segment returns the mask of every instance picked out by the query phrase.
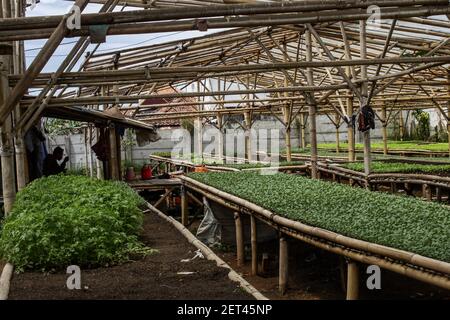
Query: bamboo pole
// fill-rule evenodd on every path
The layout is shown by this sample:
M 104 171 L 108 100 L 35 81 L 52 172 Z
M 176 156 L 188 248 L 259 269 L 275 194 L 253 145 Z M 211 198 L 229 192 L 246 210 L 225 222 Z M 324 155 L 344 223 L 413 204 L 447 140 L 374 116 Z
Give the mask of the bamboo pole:
M 252 262 L 252 271 L 251 275 L 256 276 L 258 272 L 258 253 L 257 246 L 258 248 L 257 237 L 257 225 L 255 217 L 252 215 L 250 216 L 251 222 L 251 242 Z
M 110 159 L 109 164 L 111 179 L 114 180 L 120 180 L 119 166 L 117 154 L 117 140 L 116 135 L 117 135 L 115 126 L 114 125 L 110 125 L 108 129 L 110 153 Z
M 181 221 L 182 225 L 187 226 L 188 224 L 188 214 L 189 216 L 188 207 L 188 201 L 186 191 L 186 189 L 184 185 L 182 185 L 181 188 Z
M 291 113 L 290 108 L 291 107 L 288 106 L 284 107 L 284 113 L 285 133 L 286 154 L 286 159 L 288 162 L 292 161 L 292 157 L 291 136 Z
M 245 131 L 245 150 L 246 158 L 249 162 L 253 160 L 253 156 L 252 143 L 252 136 L 251 132 L 252 128 L 252 116 L 251 112 L 246 112 L 244 113 Z
M 347 265 L 348 270 L 347 277 L 347 300 L 357 300 L 359 297 L 359 268 L 357 263 L 353 261 L 349 261 Z
M 14 116 L 15 128 L 16 128 L 14 140 L 16 169 L 17 185 L 18 192 L 26 186 L 28 180 L 27 173 L 27 158 L 23 131 L 16 127 L 21 115 L 21 110 L 20 105 L 16 105 L 14 112 Z M 13 72 L 22 75 L 25 69 L 25 58 L 24 45 L 23 41 L 13 42 L 14 50 Z M 15 12 L 11 15 L 18 18 L 25 16 L 25 9 L 23 6 L 23 1 L 14 1 L 14 6 Z
M 306 147 L 306 129 L 305 116 L 302 112 L 300 115 L 301 137 L 301 148 L 304 150 Z
M 288 245 L 287 240 L 284 236 L 279 239 L 279 290 L 282 295 L 284 295 L 286 291 L 288 282 L 288 263 L 289 265 L 288 256 Z
M 445 5 L 449 4 L 444 0 L 411 0 L 407 1 L 403 0 L 376 0 L 368 1 L 348 0 L 344 2 L 336 0 L 330 1 L 308 1 L 296 1 L 292 3 L 257 3 L 221 6 L 215 5 L 203 7 L 197 7 L 196 10 L 186 10 L 186 8 L 177 8 L 153 10 L 138 10 L 118 12 L 106 14 L 84 14 L 82 18 L 82 25 L 117 23 L 126 23 L 180 19 L 212 17 L 248 15 L 275 14 L 293 13 L 302 12 L 319 12 L 323 10 L 347 10 L 348 13 L 351 9 L 366 9 L 372 5 L 376 5 L 379 7 L 407 7 L 419 5 L 428 6 L 426 5 L 437 6 L 438 4 Z M 18 28 L 27 28 L 31 29 L 44 28 L 55 28 L 64 16 L 48 16 L 46 17 L 30 17 L 0 22 L 0 30 L 14 30 Z
M 12 122 L 11 115 L 9 115 L 6 120 L 0 128 L 1 142 L 0 148 L 1 164 L 3 195 L 5 216 L 8 216 L 15 200 L 16 190 L 14 156 L 12 129 Z M 0 103 L 3 109 L 8 97 L 10 91 L 7 78 L 10 70 L 11 57 L 6 55 L 0 55 Z
M 245 250 L 244 246 L 243 229 L 243 225 L 241 217 L 241 215 L 239 212 L 235 212 L 234 215 L 235 223 L 236 235 L 236 239 L 237 261 L 237 265 L 238 267 L 242 267 L 244 265 L 245 261 Z
M 84 151 L 85 161 L 84 166 L 85 164 L 85 172 L 86 176 L 89 176 L 89 166 L 88 147 L 88 138 L 89 140 L 88 133 L 89 127 L 88 126 L 84 128 L 83 128 L 84 146 Z
M 370 133 L 370 129 L 364 132 L 364 169 L 367 177 L 371 172 L 371 148 Z M 367 44 L 366 40 L 367 34 L 366 29 L 367 25 L 365 20 L 360 20 L 360 55 L 361 59 L 365 59 L 367 56 Z M 362 108 L 368 101 L 368 94 L 367 71 L 367 66 L 361 66 L 361 77 L 364 82 L 361 87 L 361 99 L 360 104 Z M 365 187 L 369 187 L 368 183 Z
M 403 141 L 404 139 L 405 132 L 404 128 L 404 124 L 403 111 L 404 110 L 400 109 L 399 116 L 399 125 L 400 137 L 400 141 Z
M 311 175 L 313 179 L 317 179 L 318 175 L 317 168 L 318 155 L 317 146 L 317 138 L 316 107 L 313 92 L 309 92 L 308 102 L 309 106 L 309 124 L 310 128 L 309 132 L 310 134 L 311 156 Z M 310 30 L 305 30 L 306 54 L 306 61 L 313 61 L 312 48 L 312 36 Z M 308 85 L 312 86 L 314 85 L 313 68 L 308 68 L 306 73 L 307 77 Z
M 104 167 L 103 169 L 104 163 L 97 158 L 98 157 L 95 157 L 96 169 L 96 175 L 97 179 L 101 180 L 105 178 L 104 175 Z M 101 130 L 104 130 L 100 128 L 96 128 L 96 130 L 95 130 L 97 142 L 100 138 L 101 134 Z
M 47 42 L 26 71 L 24 75 L 12 91 L 0 112 L 0 122 L 4 122 L 8 115 L 19 102 L 22 97 L 30 86 L 35 78 L 40 72 L 56 50 L 61 42 L 64 38 L 67 30 L 66 23 L 68 16 L 66 14 L 59 23 L 56 29 L 51 34 Z M 78 0 L 74 3 L 82 10 L 86 7 L 88 0 Z
M 450 155 L 450 99 L 447 104 L 448 105 L 447 114 L 447 132 L 448 136 L 449 152 L 449 157 Z M 450 71 L 447 71 L 447 79 L 450 83 Z M 447 87 L 447 91 L 450 95 L 450 85 L 448 85 Z
M 224 126 L 223 117 L 221 114 L 217 114 L 217 124 L 219 132 L 218 133 L 218 151 L 217 153 L 220 160 L 221 162 L 224 158 Z
M 4 212 L 6 217 L 9 215 L 15 200 L 16 192 L 15 170 L 14 159 L 14 148 L 12 130 L 12 113 L 7 113 L 6 121 L 0 126 L 0 151 L 1 163 L 2 185 L 3 190 Z M 1 107 L 0 110 L 3 110 L 10 95 L 10 90 L 8 80 L 8 76 L 11 72 L 13 64 L 12 63 L 13 57 L 10 55 L 0 55 L 0 103 Z M 0 12 L 0 16 L 4 18 L 11 17 L 11 2 L 3 0 Z M 4 44 L 8 46 L 12 44 Z
M 92 177 L 94 176 L 93 166 L 92 155 L 92 151 L 91 147 L 93 138 L 93 129 L 92 127 L 88 125 L 87 129 L 88 131 L 88 139 L 86 147 L 87 149 L 87 156 L 89 163 L 89 176 Z
M 312 24 L 343 21 L 352 21 L 371 18 L 372 13 L 364 9 L 358 9 L 338 13 L 334 15 L 323 15 L 320 11 L 312 14 L 308 13 L 303 15 L 299 14 L 282 14 L 274 16 L 267 16 L 256 19 L 251 16 L 236 16 L 224 18 L 212 18 L 208 19 L 208 29 L 212 29 L 260 27 L 287 25 Z M 197 19 L 189 19 L 177 21 L 163 22 L 151 22 L 135 23 L 139 20 L 148 21 L 153 21 L 146 17 L 140 19 L 134 17 L 129 19 L 131 22 L 123 23 L 123 21 L 115 23 L 110 23 L 107 31 L 107 35 L 141 34 L 182 31 L 189 31 L 196 27 Z M 450 10 L 448 6 L 428 6 L 426 7 L 384 8 L 382 8 L 381 13 L 384 19 L 400 19 L 421 16 L 429 16 L 449 14 Z M 0 41 L 6 41 L 27 40 L 49 38 L 54 28 L 45 27 L 41 28 L 27 29 L 19 26 L 18 31 L 5 30 L 0 32 Z M 89 25 L 85 23 L 80 30 L 72 30 L 69 34 L 70 37 L 75 37 L 88 36 L 90 31 Z
M 388 144 L 387 125 L 388 127 L 387 119 L 386 108 L 384 105 L 382 108 L 382 129 L 383 147 L 383 154 L 386 155 L 388 154 Z
M 340 152 L 340 130 L 339 132 L 340 126 L 340 116 L 337 112 L 335 116 L 336 126 L 335 124 L 336 130 L 336 153 L 339 154 Z

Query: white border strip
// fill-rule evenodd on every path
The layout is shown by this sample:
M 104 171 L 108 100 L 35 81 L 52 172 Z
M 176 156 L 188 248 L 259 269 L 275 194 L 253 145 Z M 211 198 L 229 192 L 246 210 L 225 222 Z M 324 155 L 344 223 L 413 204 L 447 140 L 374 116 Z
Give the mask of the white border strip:
M 3 269 L 2 273 L 0 277 L 0 300 L 7 300 L 8 298 L 10 288 L 10 284 L 14 268 L 13 264 L 7 263 L 6 264 Z

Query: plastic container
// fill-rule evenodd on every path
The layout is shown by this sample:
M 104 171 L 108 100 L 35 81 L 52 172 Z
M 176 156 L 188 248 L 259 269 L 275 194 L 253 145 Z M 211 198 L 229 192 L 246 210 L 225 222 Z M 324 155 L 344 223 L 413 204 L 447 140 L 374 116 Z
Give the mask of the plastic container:
M 146 164 L 142 167 L 141 174 L 141 179 L 144 180 L 149 180 L 153 178 L 153 174 L 150 165 Z

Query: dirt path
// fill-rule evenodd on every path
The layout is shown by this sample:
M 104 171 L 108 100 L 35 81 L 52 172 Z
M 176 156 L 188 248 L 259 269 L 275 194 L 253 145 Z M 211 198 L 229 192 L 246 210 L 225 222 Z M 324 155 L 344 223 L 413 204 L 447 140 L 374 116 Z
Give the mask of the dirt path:
M 228 278 L 226 269 L 217 267 L 215 263 L 198 258 L 189 262 L 181 262 L 182 259 L 188 259 L 194 257 L 196 248 L 189 244 L 179 232 L 166 222 L 154 215 L 148 214 L 145 219 L 143 237 L 143 242 L 155 249 L 159 250 L 159 253 L 151 255 L 142 260 L 108 268 L 102 268 L 82 271 L 82 290 L 67 290 L 66 285 L 67 275 L 63 273 L 47 274 L 32 272 L 15 275 L 12 281 L 9 299 L 153 299 L 169 299 L 173 300 L 188 299 L 200 300 L 205 299 L 218 299 L 222 300 L 235 299 L 254 299 Z M 186 275 L 179 275 L 178 272 L 194 272 L 194 274 Z

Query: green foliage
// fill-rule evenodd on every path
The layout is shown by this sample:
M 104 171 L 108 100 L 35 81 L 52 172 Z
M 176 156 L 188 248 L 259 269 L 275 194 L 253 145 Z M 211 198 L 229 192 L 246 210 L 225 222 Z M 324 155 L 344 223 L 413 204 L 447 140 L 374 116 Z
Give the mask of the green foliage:
M 65 120 L 53 118 L 47 118 L 45 124 L 45 128 L 49 136 L 65 135 L 79 133 L 81 132 L 81 128 L 83 124 L 83 123 L 75 121 L 69 120 Z
M 137 240 L 143 221 L 143 213 L 139 207 L 144 201 L 124 183 L 98 180 L 80 176 L 69 176 L 59 175 L 37 180 L 18 193 L 11 215 L 5 219 L 0 239 L 0 257 L 14 264 L 17 270 L 21 271 L 26 269 L 43 270 L 61 269 L 73 264 L 85 267 L 105 266 L 125 262 L 138 255 L 146 254 L 151 251 Z
M 437 174 L 450 174 L 450 165 L 428 164 L 402 163 L 400 162 L 373 162 L 371 167 L 373 173 L 414 173 Z M 341 166 L 356 171 L 364 172 L 364 163 L 349 163 Z
M 271 164 L 259 163 L 234 163 L 230 164 L 226 163 L 227 164 L 217 164 L 220 166 L 238 169 L 240 170 L 244 169 L 261 168 L 271 167 Z M 287 161 L 283 161 L 279 163 L 279 167 L 292 166 L 303 165 L 304 163 L 305 162 L 299 161 L 293 161 L 289 162 Z
M 167 158 L 171 158 L 172 156 L 171 152 L 156 152 L 151 155 L 156 156 Z
M 448 151 L 449 147 L 447 143 L 429 143 L 422 141 L 388 141 L 388 149 L 392 151 L 399 150 L 412 150 L 435 151 L 441 151 L 445 152 Z M 322 143 L 318 144 L 318 148 L 323 149 L 336 149 L 336 143 Z M 383 150 L 383 142 L 372 142 L 371 145 L 373 150 Z M 341 142 L 340 145 L 340 149 L 347 149 L 349 144 Z M 354 146 L 358 150 L 363 150 L 363 144 L 359 143 Z
M 417 122 L 417 126 L 412 136 L 416 139 L 427 141 L 430 137 L 430 114 L 421 110 L 416 110 L 412 112 L 415 119 Z
M 127 129 L 126 128 L 124 137 L 122 138 L 121 145 L 123 150 L 125 151 L 132 147 L 137 145 L 136 140 L 133 129 Z
M 211 173 L 191 173 L 190 177 L 204 183 L 252 202 L 285 217 L 313 226 L 319 227 L 351 237 L 412 252 L 444 261 L 450 262 L 450 209 L 442 204 L 426 202 L 420 199 L 398 196 L 355 188 L 340 184 L 308 179 L 300 176 L 284 174 L 264 175 L 249 172 L 225 173 L 209 172 Z
M 68 169 L 67 170 L 65 174 L 71 176 L 85 176 L 87 175 L 86 168 L 84 165 L 76 165 L 78 166 Z

